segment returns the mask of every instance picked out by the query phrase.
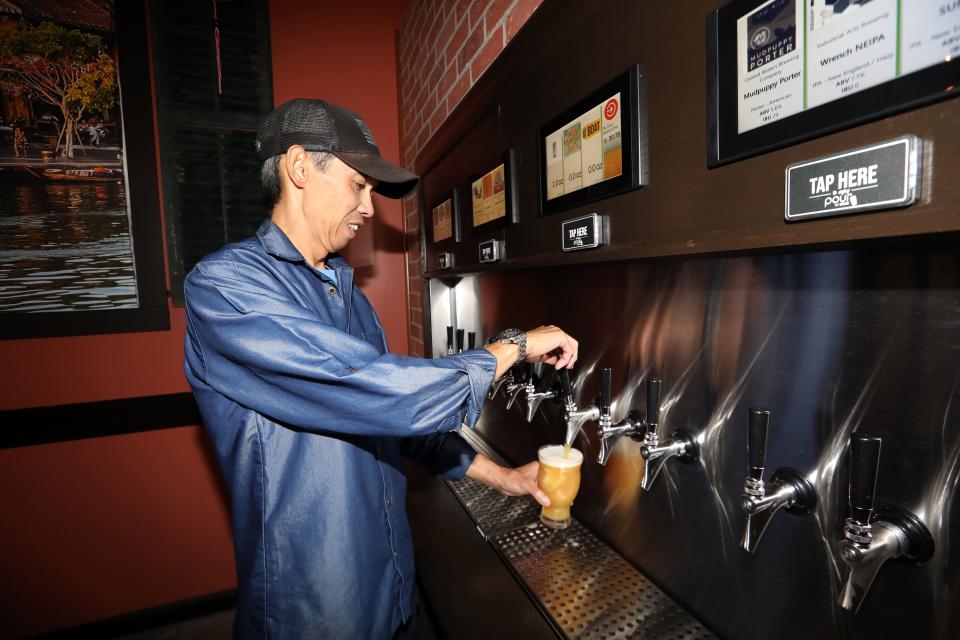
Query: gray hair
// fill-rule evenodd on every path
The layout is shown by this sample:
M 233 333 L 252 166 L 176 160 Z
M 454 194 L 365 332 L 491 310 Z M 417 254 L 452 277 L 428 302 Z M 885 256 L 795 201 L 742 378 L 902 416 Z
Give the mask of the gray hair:
M 280 158 L 285 154 L 279 154 L 271 157 L 264 161 L 261 170 L 261 184 L 270 197 L 272 205 L 275 205 L 279 200 L 281 193 L 280 170 L 279 172 Z M 328 164 L 333 155 L 332 153 L 323 151 L 317 152 L 308 151 L 307 154 L 311 159 L 316 170 L 321 172 L 325 172 Z

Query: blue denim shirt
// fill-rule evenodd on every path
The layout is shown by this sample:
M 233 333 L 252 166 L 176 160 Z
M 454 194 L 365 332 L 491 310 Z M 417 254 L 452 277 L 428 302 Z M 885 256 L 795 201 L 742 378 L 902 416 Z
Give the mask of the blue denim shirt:
M 414 578 L 413 548 L 405 509 L 406 484 L 399 460 L 402 452 L 429 466 L 434 473 L 448 479 L 462 478 L 475 453 L 453 430 L 476 422 L 497 365 L 494 356 L 481 348 L 438 360 L 388 354 L 381 324 L 364 294 L 353 286 L 352 271 L 339 257 L 325 262 L 337 272 L 336 285 L 306 261 L 279 228 L 268 219 L 253 238 L 232 244 L 203 259 L 186 278 L 185 369 L 230 491 L 239 594 L 235 633 L 239 637 L 300 638 L 388 638 L 411 613 Z

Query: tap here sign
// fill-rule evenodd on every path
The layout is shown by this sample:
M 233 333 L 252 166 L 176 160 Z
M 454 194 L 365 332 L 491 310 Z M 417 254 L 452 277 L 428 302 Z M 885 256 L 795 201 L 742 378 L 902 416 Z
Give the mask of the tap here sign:
M 786 171 L 785 220 L 792 221 L 843 214 L 908 206 L 918 199 L 918 170 L 920 140 L 914 136 L 905 136 L 897 139 L 789 166 Z

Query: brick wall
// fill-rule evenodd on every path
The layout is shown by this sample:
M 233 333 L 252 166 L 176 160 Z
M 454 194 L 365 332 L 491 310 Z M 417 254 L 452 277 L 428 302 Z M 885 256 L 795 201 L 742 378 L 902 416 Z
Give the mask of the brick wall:
M 544 0 L 413 0 L 398 37 L 399 112 L 401 159 L 404 166 L 413 167 L 418 154 L 469 90 Z M 424 356 L 423 301 L 419 239 L 419 194 L 415 193 L 403 201 L 408 284 L 409 332 L 409 353 Z

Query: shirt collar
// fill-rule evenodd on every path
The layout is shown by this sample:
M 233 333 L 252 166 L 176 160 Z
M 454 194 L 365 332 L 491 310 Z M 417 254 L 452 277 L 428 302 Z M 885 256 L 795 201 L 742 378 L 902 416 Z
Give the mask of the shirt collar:
M 298 250 L 284 233 L 272 220 L 268 218 L 262 223 L 257 231 L 257 235 L 262 245 L 267 253 L 278 258 L 294 262 L 305 262 L 304 258 Z
M 301 262 L 308 265 L 306 260 L 285 234 L 269 217 L 260 226 L 257 231 L 258 238 L 267 253 L 281 259 L 293 262 Z M 325 262 L 327 267 L 336 271 L 342 285 L 344 276 L 352 280 L 353 270 L 339 255 L 331 254 Z

